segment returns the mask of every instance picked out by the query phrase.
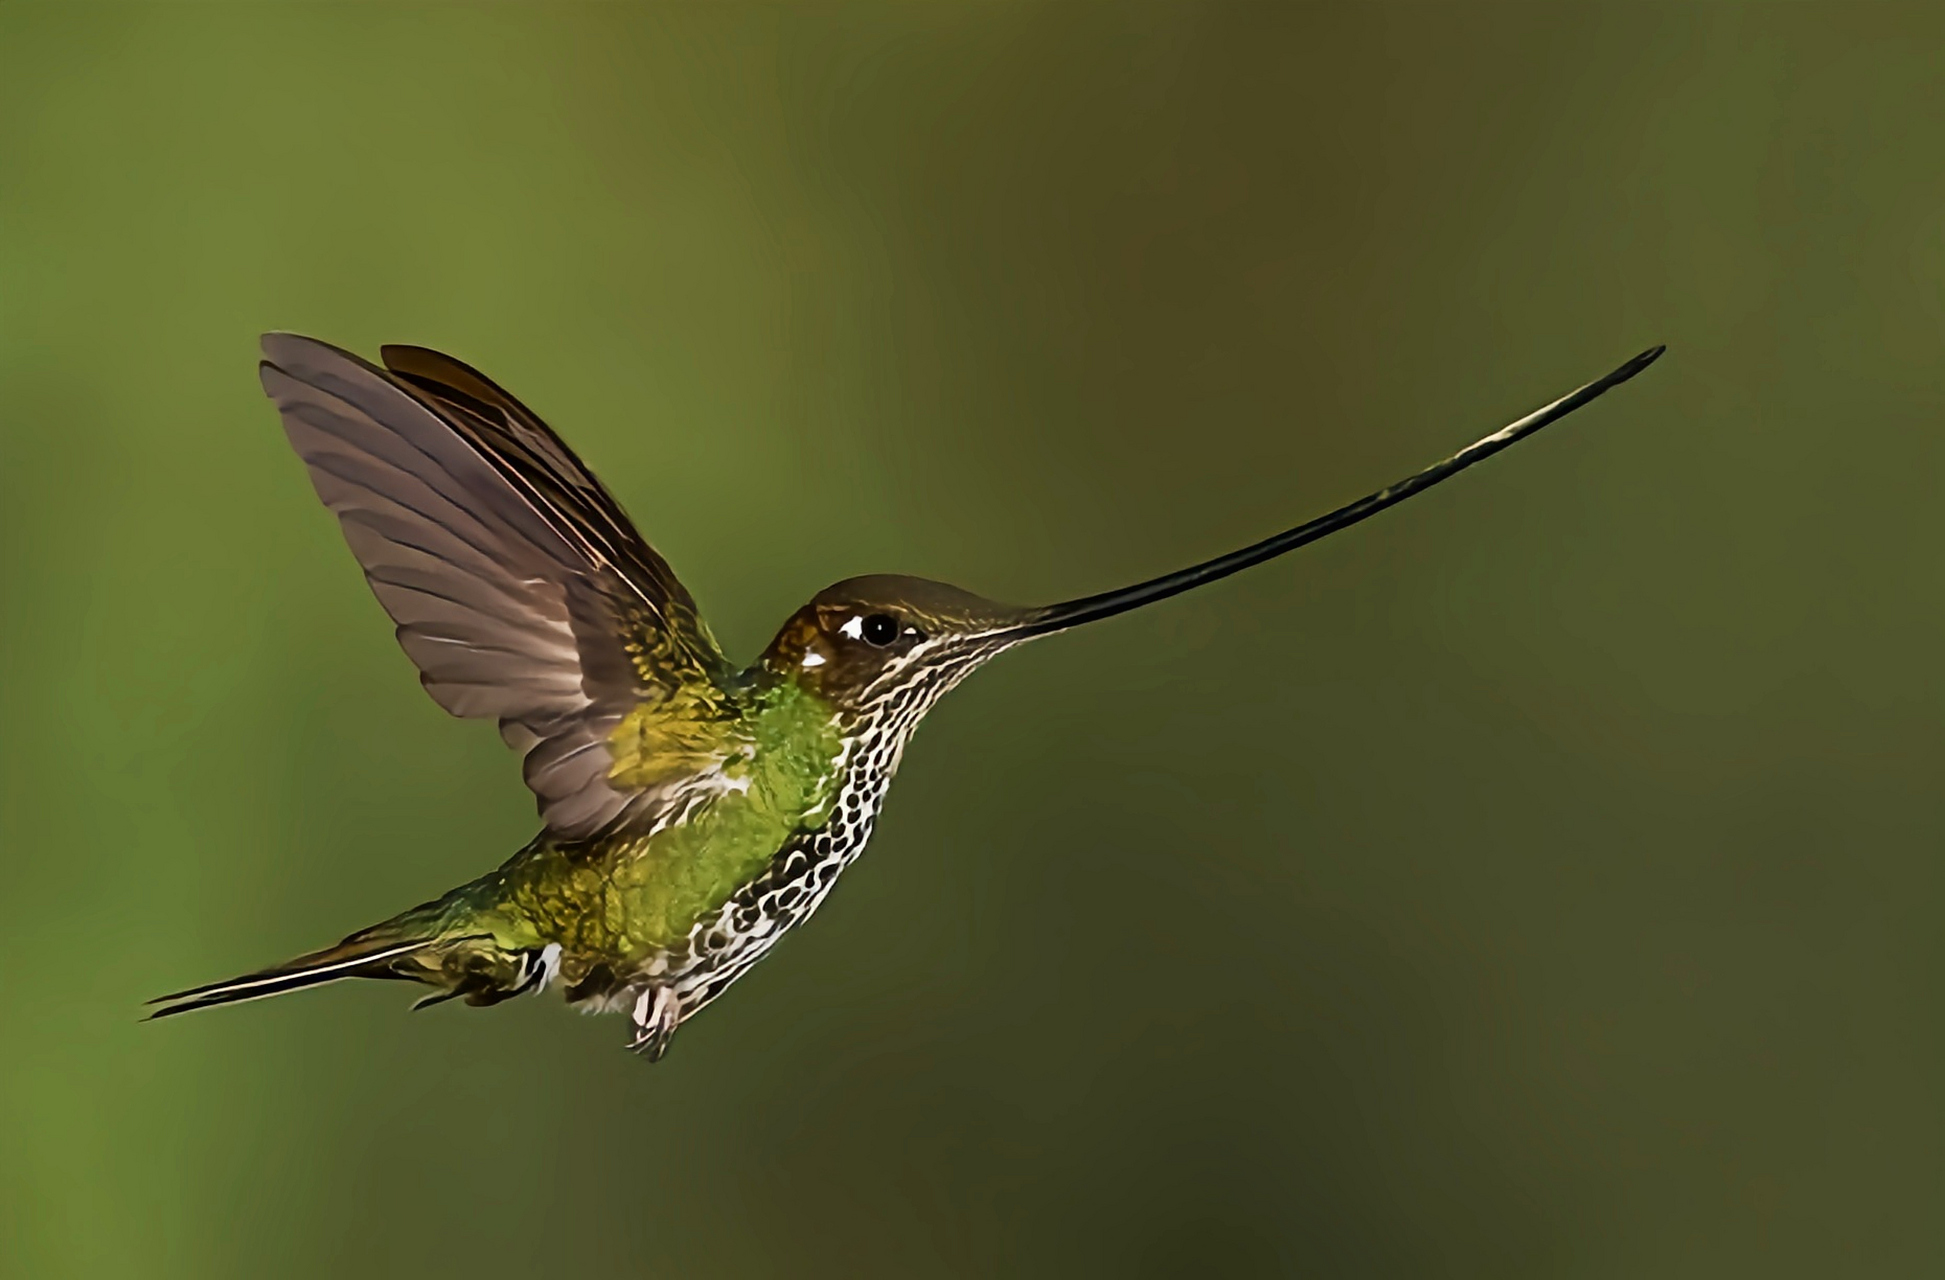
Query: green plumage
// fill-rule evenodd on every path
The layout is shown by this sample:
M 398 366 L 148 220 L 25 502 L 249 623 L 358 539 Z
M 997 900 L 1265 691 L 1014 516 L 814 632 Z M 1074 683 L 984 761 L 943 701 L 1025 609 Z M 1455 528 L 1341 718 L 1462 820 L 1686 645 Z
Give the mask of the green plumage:
M 561 842 L 544 835 L 498 870 L 446 896 L 442 926 L 449 934 L 489 934 L 503 951 L 522 951 L 558 942 L 571 959 L 562 976 L 571 986 L 588 967 L 605 962 L 618 974 L 682 943 L 699 921 L 716 912 L 759 874 L 793 836 L 822 829 L 839 784 L 844 742 L 832 707 L 816 694 L 787 679 L 750 695 L 747 710 L 724 726 L 723 741 L 731 746 L 720 793 L 698 804 L 693 815 L 646 836 L 623 833 L 586 842 Z

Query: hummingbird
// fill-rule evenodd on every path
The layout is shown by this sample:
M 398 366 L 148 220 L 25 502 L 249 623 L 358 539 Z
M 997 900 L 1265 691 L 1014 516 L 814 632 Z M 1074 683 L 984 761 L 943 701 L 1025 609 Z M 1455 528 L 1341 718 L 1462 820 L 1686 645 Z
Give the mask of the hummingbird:
M 558 985 L 575 1008 L 630 1015 L 633 1050 L 659 1060 L 678 1028 L 723 993 L 819 906 L 865 846 L 906 747 L 927 711 L 976 669 L 1013 647 L 1153 604 L 1292 551 L 1399 504 L 1586 405 L 1657 360 L 1661 345 L 1403 481 L 1244 548 L 1138 584 L 1041 607 L 1008 606 L 944 583 L 897 575 L 856 576 L 826 588 L 790 616 L 755 661 L 740 669 L 723 654 L 689 592 L 597 478 L 535 413 L 471 366 L 424 347 L 385 345 L 378 365 L 313 338 L 273 332 L 262 339 L 261 384 L 430 696 L 453 716 L 496 720 L 538 802 L 542 831 L 497 869 L 327 947 L 242 976 L 157 998 L 152 1019 L 291 992 L 346 978 L 404 979 L 431 989 L 414 1008 L 459 998 L 481 1007 Z

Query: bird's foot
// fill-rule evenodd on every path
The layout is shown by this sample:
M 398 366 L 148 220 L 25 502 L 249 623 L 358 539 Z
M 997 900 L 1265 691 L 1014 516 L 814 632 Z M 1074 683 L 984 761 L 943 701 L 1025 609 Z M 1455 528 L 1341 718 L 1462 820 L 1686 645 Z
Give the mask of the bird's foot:
M 657 985 L 643 990 L 635 1004 L 631 1015 L 637 1032 L 628 1047 L 653 1062 L 659 1060 L 665 1052 L 680 1020 L 678 999 L 669 987 Z

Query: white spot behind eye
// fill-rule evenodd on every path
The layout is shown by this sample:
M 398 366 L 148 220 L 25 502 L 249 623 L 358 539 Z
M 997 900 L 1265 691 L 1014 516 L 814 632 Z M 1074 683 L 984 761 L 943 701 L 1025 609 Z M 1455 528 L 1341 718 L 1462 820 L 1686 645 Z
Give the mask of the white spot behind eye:
M 839 627 L 839 632 L 851 639 L 856 640 L 862 637 L 863 620 L 861 616 L 854 615 Z
M 814 650 L 806 650 L 800 666 L 807 668 L 814 668 L 825 664 L 826 660 L 822 654 Z

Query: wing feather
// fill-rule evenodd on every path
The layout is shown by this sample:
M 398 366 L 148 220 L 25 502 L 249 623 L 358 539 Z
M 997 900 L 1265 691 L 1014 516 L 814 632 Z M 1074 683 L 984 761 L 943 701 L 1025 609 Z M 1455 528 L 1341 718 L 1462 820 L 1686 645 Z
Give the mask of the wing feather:
M 639 536 L 612 497 L 538 416 L 468 366 L 421 348 L 385 347 L 386 370 L 324 343 L 286 333 L 265 335 L 262 380 L 323 503 L 338 515 L 345 537 L 432 698 L 453 715 L 497 719 L 506 742 L 524 754 L 523 773 L 552 832 L 569 839 L 585 838 L 621 824 L 651 824 L 674 808 L 699 767 L 691 758 L 647 786 L 618 786 L 607 739 L 624 717 L 646 705 L 696 721 L 728 714 L 730 667 L 674 572 Z

